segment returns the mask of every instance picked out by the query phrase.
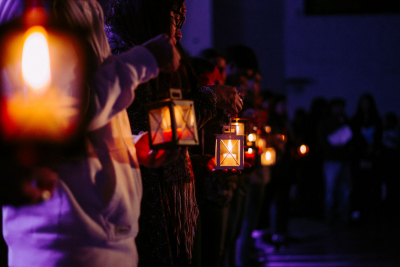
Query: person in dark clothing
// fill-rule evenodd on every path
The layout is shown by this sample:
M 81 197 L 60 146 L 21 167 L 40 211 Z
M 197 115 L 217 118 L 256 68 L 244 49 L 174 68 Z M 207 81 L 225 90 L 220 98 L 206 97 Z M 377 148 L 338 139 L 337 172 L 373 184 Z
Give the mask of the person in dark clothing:
M 198 130 L 215 115 L 217 108 L 225 109 L 235 115 L 242 107 L 241 101 L 235 89 L 231 87 L 198 88 L 196 79 L 192 72 L 189 61 L 179 43 L 182 36 L 181 29 L 186 17 L 186 9 L 183 0 L 159 1 L 137 0 L 111 0 L 106 19 L 106 28 L 113 53 L 120 53 L 135 45 L 142 43 L 149 36 L 155 36 L 161 33 L 169 35 L 180 49 L 182 60 L 180 69 L 171 75 L 161 73 L 159 77 L 139 87 L 136 92 L 135 102 L 127 109 L 132 128 L 132 132 L 137 134 L 147 129 L 147 117 L 144 105 L 165 97 L 171 88 L 181 88 L 185 98 L 193 99 L 195 103 L 196 118 Z M 193 265 L 200 266 L 201 261 L 196 248 L 195 233 L 198 217 L 198 208 L 195 196 L 195 184 L 192 163 L 186 148 L 178 160 L 162 168 L 152 169 L 141 167 L 143 183 L 143 194 L 139 224 L 140 231 L 136 240 L 139 256 L 139 266 L 188 266 L 192 260 Z
M 384 199 L 384 206 L 385 218 L 391 220 L 398 220 L 397 211 L 400 204 L 400 172 L 397 164 L 400 162 L 400 135 L 397 115 L 391 111 L 385 115 L 385 121 L 383 131 L 381 154 L 379 168 L 379 172 L 382 176 L 386 191 L 386 196 Z
M 329 104 L 330 112 L 326 119 L 320 125 L 319 130 L 318 139 L 323 152 L 324 163 L 323 167 L 325 187 L 325 219 L 327 223 L 331 225 L 347 223 L 349 218 L 350 206 L 351 178 L 349 156 L 350 142 L 353 135 L 351 130 L 349 121 L 345 113 L 345 99 L 337 98 L 331 100 Z
M 352 129 L 354 135 L 353 140 L 353 150 L 352 171 L 353 181 L 352 202 L 353 206 L 352 219 L 356 220 L 362 220 L 366 219 L 370 220 L 377 217 L 381 202 L 381 186 L 382 182 L 378 167 L 382 138 L 382 122 L 372 95 L 368 94 L 363 94 L 359 100 L 356 113 L 353 118 L 351 123 Z

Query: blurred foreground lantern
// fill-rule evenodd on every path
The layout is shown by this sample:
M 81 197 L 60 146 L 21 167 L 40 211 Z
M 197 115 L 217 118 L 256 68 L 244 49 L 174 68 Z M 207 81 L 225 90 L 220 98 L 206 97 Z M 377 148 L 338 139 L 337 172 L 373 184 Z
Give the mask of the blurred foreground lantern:
M 242 170 L 244 165 L 243 163 L 244 157 L 244 136 L 236 134 L 235 128 L 232 124 L 232 131 L 228 131 L 228 133 L 224 130 L 222 135 L 216 135 L 216 150 L 215 148 L 216 154 L 215 156 L 216 160 L 216 169 L 233 169 Z
M 265 149 L 261 155 L 261 164 L 262 166 L 266 166 L 275 165 L 276 161 L 276 152 L 274 148 L 270 147 L 269 147 Z
M 65 146 L 77 140 L 78 136 L 82 133 L 84 117 L 82 113 L 86 107 L 87 95 L 85 83 L 87 78 L 88 71 L 86 55 L 88 54 L 80 38 L 76 34 L 56 26 L 47 15 L 44 9 L 40 7 L 34 7 L 27 10 L 21 18 L 1 27 L 0 46 L 2 53 L 0 65 L 0 133 L 2 141 L 10 143 L 28 142 L 34 144 L 40 143 Z
M 149 135 L 150 147 L 153 149 L 164 148 L 172 146 L 190 146 L 199 144 L 194 106 L 194 102 L 190 100 L 182 100 L 182 94 L 180 89 L 170 89 L 170 98 L 146 105 L 149 123 Z

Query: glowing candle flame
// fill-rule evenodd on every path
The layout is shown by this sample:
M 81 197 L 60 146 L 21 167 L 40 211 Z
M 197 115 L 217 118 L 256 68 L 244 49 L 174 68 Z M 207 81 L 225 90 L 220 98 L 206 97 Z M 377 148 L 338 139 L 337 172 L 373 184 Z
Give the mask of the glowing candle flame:
M 250 149 L 249 147 L 248 152 L 249 153 L 251 154 L 253 152 L 251 147 Z
M 271 154 L 268 150 L 265 154 L 265 157 L 267 161 L 271 160 Z
M 248 139 L 251 143 L 254 139 L 254 138 L 253 134 L 249 134 L 248 137 Z
M 35 92 L 40 94 L 46 91 L 47 87 L 50 83 L 50 61 L 49 50 L 46 36 L 46 32 L 44 28 L 39 26 L 35 26 L 28 30 L 26 39 L 24 44 L 22 58 L 22 73 L 25 80 L 35 91 Z
M 232 151 L 232 147 L 233 149 L 232 144 L 230 139 L 228 142 L 228 150 L 231 154 Z
M 239 132 L 239 125 L 237 123 L 236 128 L 236 134 L 240 133 Z
M 307 146 L 305 145 L 301 145 L 300 148 L 300 152 L 301 154 L 305 154 L 307 151 Z

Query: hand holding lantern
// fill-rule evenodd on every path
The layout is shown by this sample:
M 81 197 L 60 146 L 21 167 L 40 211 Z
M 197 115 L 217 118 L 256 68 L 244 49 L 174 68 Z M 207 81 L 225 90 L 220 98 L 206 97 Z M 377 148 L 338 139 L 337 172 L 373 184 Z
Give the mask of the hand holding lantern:
M 136 151 L 139 162 L 139 164 L 143 165 L 149 168 L 157 168 L 161 166 L 164 166 L 176 160 L 181 152 L 181 148 L 178 147 L 166 150 L 152 150 L 149 145 L 149 139 L 147 131 L 146 133 L 139 137 L 139 138 L 135 143 Z

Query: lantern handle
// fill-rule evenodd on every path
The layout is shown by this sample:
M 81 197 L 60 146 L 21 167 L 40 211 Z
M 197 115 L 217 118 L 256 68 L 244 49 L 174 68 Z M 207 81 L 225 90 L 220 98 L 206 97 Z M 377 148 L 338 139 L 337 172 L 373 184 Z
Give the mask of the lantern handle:
M 231 137 L 232 128 L 231 130 L 232 125 L 231 127 L 232 118 L 230 117 L 229 117 L 229 135 L 230 139 Z

